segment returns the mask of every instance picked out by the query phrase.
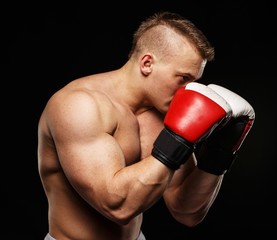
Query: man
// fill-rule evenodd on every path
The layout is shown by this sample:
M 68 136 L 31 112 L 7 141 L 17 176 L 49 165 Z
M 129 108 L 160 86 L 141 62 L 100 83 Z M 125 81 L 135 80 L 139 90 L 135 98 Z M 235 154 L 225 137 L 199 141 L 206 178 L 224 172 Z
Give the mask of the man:
M 215 129 L 225 128 L 233 114 L 232 105 L 213 88 L 194 82 L 202 77 L 206 62 L 214 59 L 214 49 L 200 30 L 189 21 L 174 13 L 164 12 L 151 16 L 142 23 L 134 35 L 132 48 L 127 63 L 119 69 L 108 72 L 87 76 L 73 81 L 55 93 L 48 102 L 40 118 L 38 130 L 38 149 L 39 171 L 49 205 L 49 232 L 44 239 L 130 240 L 145 239 L 141 229 L 143 213 L 162 197 L 173 217 L 182 224 L 191 227 L 199 223 L 203 220 L 216 197 L 225 173 L 233 160 L 219 167 L 212 160 L 213 151 L 195 150 L 213 138 Z M 243 139 L 247 135 L 239 133 Z M 196 152 L 200 159 L 195 158 Z

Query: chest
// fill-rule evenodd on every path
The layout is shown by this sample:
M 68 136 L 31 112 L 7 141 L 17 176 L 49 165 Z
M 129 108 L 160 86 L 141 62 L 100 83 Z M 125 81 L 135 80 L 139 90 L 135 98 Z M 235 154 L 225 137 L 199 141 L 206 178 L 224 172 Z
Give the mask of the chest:
M 163 127 L 163 123 L 160 117 L 156 114 L 151 111 L 146 112 L 137 116 L 125 116 L 119 124 L 115 136 L 124 154 L 126 160 L 126 164 L 129 165 L 134 163 L 150 155 L 152 150 L 153 144 L 158 135 Z

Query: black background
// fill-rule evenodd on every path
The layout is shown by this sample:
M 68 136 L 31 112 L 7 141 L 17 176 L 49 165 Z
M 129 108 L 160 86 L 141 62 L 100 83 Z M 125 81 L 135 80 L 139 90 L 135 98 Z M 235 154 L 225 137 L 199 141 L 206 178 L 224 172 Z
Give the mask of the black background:
M 20 3 L 11 2 L 1 7 L 1 47 L 2 133 L 1 211 L 2 215 L 1 239 L 43 239 L 48 230 L 47 221 L 47 203 L 38 174 L 36 153 L 37 143 L 37 125 L 39 117 L 49 97 L 57 90 L 75 78 L 99 72 L 112 70 L 121 66 L 126 62 L 132 36 L 141 21 L 156 11 L 165 10 L 177 12 L 191 19 L 207 36 L 215 47 L 217 60 L 208 64 L 205 70 L 202 82 L 220 84 L 236 92 L 248 100 L 255 109 L 256 119 L 253 127 L 241 149 L 239 157 L 234 164 L 231 171 L 226 175 L 219 195 L 204 221 L 196 227 L 189 229 L 179 224 L 169 215 L 162 201 L 146 212 L 143 227 L 147 239 L 232 239 L 236 237 L 259 237 L 266 239 L 275 234 L 276 198 L 276 162 L 275 151 L 276 119 L 275 92 L 276 50 L 276 7 L 269 1 L 254 2 L 248 1 L 191 2 L 178 0 L 179 1 L 132 1 L 124 4 L 117 1 L 110 3 L 97 3 L 92 1 L 85 4 L 78 1 L 61 3 L 40 2 L 34 4 L 24 2 Z

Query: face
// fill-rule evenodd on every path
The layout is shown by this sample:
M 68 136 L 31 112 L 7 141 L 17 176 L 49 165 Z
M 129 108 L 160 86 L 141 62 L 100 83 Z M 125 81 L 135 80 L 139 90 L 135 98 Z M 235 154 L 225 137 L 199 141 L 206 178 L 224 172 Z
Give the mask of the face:
M 152 101 L 155 107 L 161 112 L 166 113 L 168 109 L 170 103 L 177 89 L 191 82 L 201 78 L 204 71 L 206 65 L 206 61 L 201 58 L 194 49 L 190 47 L 186 47 L 183 51 L 180 51 L 172 57 L 167 62 L 157 59 L 153 62 L 151 76 L 150 74 L 152 85 L 151 89 L 153 98 Z

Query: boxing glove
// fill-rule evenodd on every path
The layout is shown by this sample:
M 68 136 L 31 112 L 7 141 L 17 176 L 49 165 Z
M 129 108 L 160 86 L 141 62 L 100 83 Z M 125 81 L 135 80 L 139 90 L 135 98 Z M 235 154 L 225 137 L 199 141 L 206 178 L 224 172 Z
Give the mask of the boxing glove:
M 214 90 L 226 100 L 230 106 L 232 110 L 232 114 L 230 119 L 217 127 L 210 136 L 201 143 L 195 152 L 198 160 L 198 168 L 215 175 L 221 175 L 227 172 L 231 167 L 233 163 L 237 156 L 237 153 L 253 125 L 255 117 L 255 113 L 253 107 L 243 98 L 237 94 L 221 86 L 213 84 L 208 85 L 208 87 Z
M 168 111 L 165 116 L 164 121 L 164 128 L 155 141 L 151 154 L 158 160 L 170 168 L 175 170 L 179 168 L 182 163 L 183 165 L 194 150 L 197 143 L 208 136 L 221 122 L 226 121 L 231 115 L 231 109 L 228 103 L 219 95 L 213 90 L 205 85 L 196 82 L 192 82 L 183 87 L 179 88 L 176 92 L 170 104 Z

